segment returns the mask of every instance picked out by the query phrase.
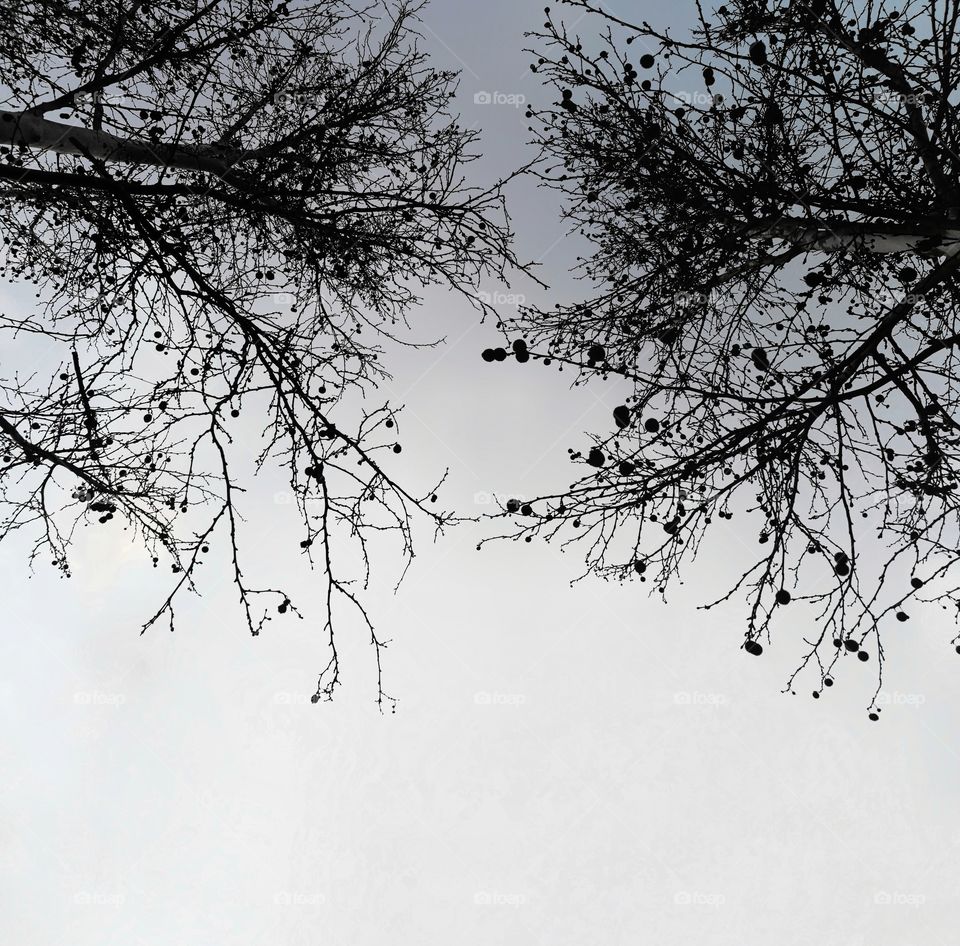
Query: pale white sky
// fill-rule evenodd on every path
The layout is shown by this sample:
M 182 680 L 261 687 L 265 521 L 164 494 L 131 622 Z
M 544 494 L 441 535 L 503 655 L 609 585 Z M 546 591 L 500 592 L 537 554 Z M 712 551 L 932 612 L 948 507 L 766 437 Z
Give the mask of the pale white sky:
M 81 537 L 75 578 L 66 583 L 44 568 L 28 579 L 21 547 L 0 548 L 5 600 L 0 647 L 4 750 L 0 757 L 0 940 L 18 946 L 308 946 L 649 943 L 727 946 L 947 946 L 955 941 L 960 820 L 954 803 L 960 786 L 952 628 L 937 612 L 917 615 L 887 646 L 886 708 L 880 725 L 866 721 L 874 668 L 857 664 L 822 700 L 780 694 L 807 614 L 758 660 L 740 651 L 742 608 L 705 613 L 694 607 L 722 588 L 744 545 L 734 521 L 666 605 L 645 596 L 639 584 L 567 583 L 579 574 L 577 557 L 537 543 L 475 548 L 484 527 L 456 529 L 434 545 L 422 530 L 417 559 L 396 596 L 388 549 L 366 602 L 381 632 L 394 640 L 385 656 L 386 689 L 400 700 L 396 715 L 377 715 L 371 652 L 355 619 L 342 614 L 344 682 L 333 705 L 308 702 L 324 660 L 319 585 L 299 565 L 299 531 L 273 499 L 284 479 L 257 478 L 247 499 L 248 569 L 290 583 L 307 620 L 274 622 L 255 640 L 244 631 L 223 563 L 210 562 L 206 597 L 183 606 L 178 632 L 136 632 L 161 590 L 149 562 L 102 529 Z M 477 493 L 529 494 L 570 477 L 565 453 L 618 402 L 602 385 L 570 391 L 564 377 L 535 363 L 488 365 L 478 355 L 498 337 L 457 299 L 432 293 L 416 321 L 425 336 L 446 334 L 446 347 L 395 358 L 391 398 L 408 405 L 400 429 L 407 479 L 424 484 L 449 465 L 446 504 L 480 512 Z M 542 4 L 501 0 L 475 5 L 435 0 L 425 13 L 425 36 L 439 63 L 465 69 L 460 99 L 465 121 L 483 126 L 490 174 L 524 160 L 522 109 L 472 103 L 476 91 L 537 95 L 520 34 L 542 20 Z M 549 196 L 519 188 L 514 207 L 523 256 L 542 258 L 557 295 L 576 291 L 563 272 L 576 250 L 562 243 Z M 621 2 L 622 13 L 651 20 L 664 12 Z

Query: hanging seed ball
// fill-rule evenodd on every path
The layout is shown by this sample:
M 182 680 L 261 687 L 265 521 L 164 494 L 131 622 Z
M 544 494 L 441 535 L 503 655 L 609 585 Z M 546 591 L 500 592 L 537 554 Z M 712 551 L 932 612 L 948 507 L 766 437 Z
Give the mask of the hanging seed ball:
M 844 643 L 845 648 L 850 652 L 857 652 L 860 646 L 858 642 L 852 639 L 847 639 Z
M 756 65 L 761 66 L 767 64 L 767 52 L 765 44 L 760 39 L 750 45 L 749 50 L 749 56 L 752 62 Z
M 859 660 L 865 662 L 869 660 L 869 653 L 863 650 L 860 650 L 857 655 Z
M 901 622 L 905 622 L 909 619 L 909 615 L 902 611 L 896 612 L 896 619 Z
M 879 720 L 879 716 L 876 712 L 873 712 L 869 713 L 868 718 L 872 721 L 877 721 Z
M 763 652 L 762 646 L 758 641 L 750 640 L 744 644 L 744 650 L 748 653 L 755 656 L 760 656 Z
M 640 57 L 639 62 L 642 68 L 649 69 L 653 67 L 655 63 L 655 57 L 651 54 L 645 54 Z
M 778 604 L 783 605 L 789 604 L 791 600 L 791 596 L 789 591 L 785 589 L 780 589 L 776 595 L 776 600 Z

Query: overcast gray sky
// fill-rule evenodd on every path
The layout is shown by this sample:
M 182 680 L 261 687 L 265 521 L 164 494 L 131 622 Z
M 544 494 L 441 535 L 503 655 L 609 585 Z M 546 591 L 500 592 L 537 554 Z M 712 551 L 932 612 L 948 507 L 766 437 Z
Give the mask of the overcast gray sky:
M 307 619 L 273 623 L 255 640 L 244 631 L 224 563 L 211 562 L 205 596 L 184 606 L 175 635 L 157 627 L 141 638 L 137 629 L 161 590 L 143 556 L 103 529 L 81 536 L 75 577 L 67 583 L 42 568 L 29 579 L 21 547 L 0 548 L 6 582 L 0 681 L 5 743 L 0 762 L 0 941 L 18 946 L 194 946 L 330 946 L 638 943 L 756 946 L 946 946 L 955 942 L 959 838 L 957 711 L 948 619 L 919 612 L 888 646 L 882 723 L 865 720 L 874 681 L 870 665 L 849 670 L 824 700 L 779 692 L 797 657 L 802 612 L 758 661 L 741 652 L 743 608 L 703 612 L 695 607 L 724 588 L 746 540 L 730 523 L 665 606 L 634 585 L 581 581 L 576 556 L 541 544 L 506 543 L 475 551 L 484 526 L 456 528 L 436 543 L 421 529 L 417 557 L 398 593 L 390 549 L 377 560 L 368 611 L 391 644 L 385 656 L 386 690 L 400 699 L 396 715 L 377 715 L 372 655 L 360 625 L 342 612 L 343 683 L 332 705 L 307 701 L 324 662 L 319 586 L 299 565 L 299 532 L 279 501 L 284 478 L 263 475 L 247 496 L 247 568 L 292 585 Z M 413 321 L 421 337 L 446 336 L 443 347 L 394 355 L 390 399 L 407 405 L 400 428 L 406 480 L 424 484 L 450 466 L 445 505 L 482 513 L 490 493 L 528 495 L 571 478 L 565 454 L 619 402 L 603 382 L 570 391 L 566 377 L 536 363 L 488 365 L 478 355 L 500 336 L 460 300 L 432 292 Z M 531 0 L 434 1 L 424 14 L 424 37 L 438 64 L 463 70 L 460 104 L 465 123 L 485 132 L 479 178 L 505 173 L 528 158 L 524 112 L 503 98 L 543 96 L 521 50 L 544 10 Z M 535 298 L 571 298 L 577 287 L 565 274 L 579 247 L 560 238 L 553 197 L 527 185 L 512 188 L 520 256 L 540 260 L 552 291 Z M 681 24 L 693 6 L 619 3 L 622 15 Z M 492 288 L 535 296 L 529 283 Z

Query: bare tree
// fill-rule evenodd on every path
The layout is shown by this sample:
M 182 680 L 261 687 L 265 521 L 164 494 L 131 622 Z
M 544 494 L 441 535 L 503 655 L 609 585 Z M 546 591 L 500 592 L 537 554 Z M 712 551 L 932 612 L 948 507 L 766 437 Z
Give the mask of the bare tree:
M 584 543 L 589 571 L 613 578 L 651 579 L 660 591 L 697 552 L 710 524 L 748 516 L 759 548 L 723 600 L 745 593 L 748 606 L 743 648 L 761 655 L 775 617 L 802 600 L 816 609 L 796 674 L 808 668 L 815 678 L 814 697 L 833 684 L 841 660 L 874 660 L 881 689 L 884 629 L 909 619 L 912 599 L 926 599 L 954 611 L 960 602 L 953 573 L 958 547 L 960 224 L 958 3 L 933 0 L 901 3 L 818 0 L 733 0 L 709 16 L 696 4 L 696 25 L 683 40 L 644 23 L 625 23 L 589 0 L 565 0 L 599 30 L 585 40 L 551 15 L 535 38 L 533 70 L 542 75 L 555 101 L 529 111 L 541 150 L 540 180 L 563 193 L 570 227 L 592 245 L 580 275 L 595 286 L 588 302 L 523 313 L 513 326 L 519 360 L 546 357 L 577 368 L 579 382 L 596 375 L 619 377 L 631 392 L 589 448 L 570 452 L 591 469 L 565 492 L 506 510 L 522 516 L 513 535 Z M 868 709 L 873 720 L 879 713 L 876 692 Z
M 172 581 L 146 625 L 174 621 L 177 596 L 195 588 L 195 573 L 214 539 L 225 538 L 247 626 L 256 635 L 272 612 L 299 614 L 284 589 L 256 587 L 244 574 L 232 431 L 242 411 L 263 416 L 263 442 L 255 463 L 286 467 L 303 526 L 302 554 L 325 575 L 329 656 L 313 700 L 330 697 L 341 678 L 333 625 L 337 597 L 360 609 L 376 654 L 379 705 L 392 704 L 379 678 L 382 645 L 357 595 L 368 573 L 369 538 L 393 532 L 410 560 L 412 518 L 420 514 L 439 529 L 449 517 L 437 510 L 435 488 L 412 490 L 390 475 L 389 458 L 400 451 L 393 407 L 351 408 L 350 391 L 370 391 L 385 376 L 380 344 L 398 336 L 421 287 L 442 283 L 476 301 L 474 282 L 512 259 L 500 188 L 471 188 L 462 176 L 475 138 L 448 113 L 456 76 L 430 67 L 416 40 L 417 2 L 374 2 L 355 7 L 343 0 L 37 0 L 0 9 L 0 225 L 3 235 L 3 273 L 13 282 L 36 285 L 37 305 L 0 318 L 8 363 L 0 381 L 2 536 L 24 529 L 36 535 L 34 552 L 70 575 L 70 546 L 78 525 L 122 520 Z M 20 346 L 41 342 L 63 352 L 55 372 L 19 371 L 10 362 Z M 364 568 L 354 576 L 338 571 L 330 548 L 337 534 L 358 544 Z

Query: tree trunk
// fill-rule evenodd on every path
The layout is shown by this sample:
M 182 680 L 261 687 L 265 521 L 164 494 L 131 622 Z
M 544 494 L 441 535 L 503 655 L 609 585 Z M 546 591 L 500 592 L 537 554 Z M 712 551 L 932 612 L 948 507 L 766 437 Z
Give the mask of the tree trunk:
M 786 218 L 751 228 L 747 234 L 752 237 L 786 241 L 796 246 L 802 246 L 812 251 L 835 252 L 845 249 L 861 249 L 880 254 L 906 252 L 921 255 L 947 255 L 955 251 L 960 240 L 960 229 L 947 226 L 943 223 L 920 223 L 909 225 L 850 222 L 819 222 L 815 220 L 797 220 Z
M 11 146 L 24 146 L 31 149 L 93 158 L 108 161 L 209 172 L 223 176 L 229 175 L 234 164 L 252 156 L 253 153 L 214 146 L 192 146 L 188 144 L 174 144 L 138 139 L 121 138 L 109 133 L 53 121 L 33 114 L 0 110 L 0 144 Z

